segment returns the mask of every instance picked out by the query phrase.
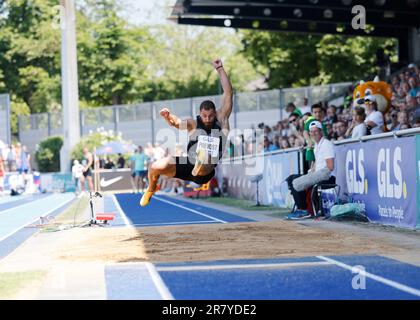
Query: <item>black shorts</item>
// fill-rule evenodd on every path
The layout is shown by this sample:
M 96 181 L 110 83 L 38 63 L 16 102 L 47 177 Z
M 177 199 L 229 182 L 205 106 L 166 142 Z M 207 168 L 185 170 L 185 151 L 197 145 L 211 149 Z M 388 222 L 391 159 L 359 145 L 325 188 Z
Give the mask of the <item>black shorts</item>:
M 86 177 L 92 177 L 92 170 L 90 169 L 88 170 L 84 172 L 83 171 L 83 176 Z
M 192 164 L 188 161 L 187 157 L 175 157 L 176 163 L 176 173 L 174 177 L 182 180 L 195 182 L 197 184 L 204 184 L 210 181 L 211 179 L 215 174 L 215 170 L 213 169 L 208 175 L 202 176 L 193 176 L 192 173 L 193 167 L 194 169 L 194 164 Z

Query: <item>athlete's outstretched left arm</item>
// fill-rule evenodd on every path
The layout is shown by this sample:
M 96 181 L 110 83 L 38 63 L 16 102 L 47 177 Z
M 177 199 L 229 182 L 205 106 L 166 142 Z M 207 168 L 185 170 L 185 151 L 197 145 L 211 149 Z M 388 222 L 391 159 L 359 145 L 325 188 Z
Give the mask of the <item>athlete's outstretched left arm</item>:
M 218 111 L 218 115 L 220 119 L 227 120 L 232 112 L 233 102 L 233 89 L 231 83 L 220 59 L 216 59 L 213 63 L 214 68 L 215 68 L 219 75 L 221 84 L 223 91 L 221 102 L 221 107 Z

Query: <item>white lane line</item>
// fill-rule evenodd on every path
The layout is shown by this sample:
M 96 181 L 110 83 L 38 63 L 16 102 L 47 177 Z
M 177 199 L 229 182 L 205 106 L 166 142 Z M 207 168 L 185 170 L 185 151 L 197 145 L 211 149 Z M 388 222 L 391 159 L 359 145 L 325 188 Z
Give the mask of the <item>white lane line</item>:
M 25 203 L 21 205 L 15 206 L 11 208 L 1 211 L 0 210 L 0 214 L 4 215 L 3 214 L 14 210 L 18 208 L 22 208 L 27 206 L 31 206 L 35 203 L 39 201 L 41 201 L 48 198 L 54 196 L 52 195 L 48 195 L 50 196 L 43 197 L 39 199 Z M 20 200 L 22 200 L 21 198 Z
M 0 242 L 1 242 L 15 233 L 29 225 L 39 220 L 39 217 L 36 218 L 28 223 L 14 230 L 5 236 L 1 238 L 0 237 Z M 60 204 L 54 208 L 50 210 L 41 217 L 45 217 L 62 207 L 63 207 L 75 199 L 73 196 L 72 198 L 63 203 Z M 44 197 L 43 199 L 45 199 Z
M 159 198 L 158 196 L 154 196 L 154 197 L 156 200 L 164 202 L 181 208 L 199 215 L 204 216 L 212 220 L 219 221 L 217 222 L 223 223 L 227 223 L 227 222 L 217 218 L 211 216 L 203 213 L 199 211 L 195 210 L 179 204 L 175 203 L 174 202 Z
M 119 212 L 123 220 L 125 225 L 128 226 L 132 225 L 132 224 L 127 217 L 121 207 L 119 203 L 114 194 L 111 195 L 114 204 Z
M 209 223 L 207 224 L 219 223 L 215 221 L 190 221 L 186 222 L 180 221 L 181 222 L 177 222 L 159 223 L 139 224 L 133 224 L 133 226 L 153 226 L 170 225 L 188 224 L 200 224 Z
M 237 269 L 247 269 L 270 268 L 292 268 L 297 267 L 320 266 L 330 265 L 333 263 L 327 262 L 293 262 L 291 263 L 277 263 L 255 264 L 238 264 L 216 265 L 211 265 L 189 266 L 167 266 L 157 267 L 157 271 L 205 271 L 214 270 Z
M 399 283 L 368 272 L 361 270 L 360 269 L 360 274 L 389 286 L 407 293 L 420 297 L 420 290 L 404 285 Z M 316 257 L 320 259 L 334 264 L 342 268 L 346 269 L 350 271 L 355 271 L 355 268 L 351 266 L 330 258 L 322 256 L 318 256 Z
M 158 273 L 155 267 L 152 263 L 148 262 L 144 262 L 145 265 L 148 270 L 153 281 L 157 289 L 163 300 L 174 300 L 174 298 L 167 287 Z

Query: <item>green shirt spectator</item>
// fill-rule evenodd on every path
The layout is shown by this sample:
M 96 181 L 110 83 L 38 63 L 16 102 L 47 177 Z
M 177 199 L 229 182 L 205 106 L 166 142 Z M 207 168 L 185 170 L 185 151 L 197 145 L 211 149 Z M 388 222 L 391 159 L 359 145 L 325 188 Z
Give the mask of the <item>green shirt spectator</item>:
M 315 160 L 315 156 L 313 148 L 306 148 L 305 156 L 305 160 L 308 162 L 316 161 Z M 310 124 L 314 121 L 318 121 L 312 116 L 310 116 L 305 120 L 304 125 L 304 130 L 309 133 Z M 322 122 L 323 132 L 324 136 L 327 137 L 328 133 L 327 127 L 326 127 L 325 123 Z

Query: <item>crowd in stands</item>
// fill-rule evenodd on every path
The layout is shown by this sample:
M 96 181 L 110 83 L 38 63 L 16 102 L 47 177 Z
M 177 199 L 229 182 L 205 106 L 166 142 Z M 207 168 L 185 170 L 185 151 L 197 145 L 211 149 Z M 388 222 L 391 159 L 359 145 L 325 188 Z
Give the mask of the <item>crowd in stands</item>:
M 0 148 L 0 196 L 4 194 L 4 185 L 6 173 L 11 172 L 16 172 L 20 175 L 21 181 L 24 183 L 21 187 L 22 190 L 17 190 L 17 188 L 13 188 L 12 193 L 17 193 L 24 190 L 26 183 L 26 176 L 31 170 L 31 157 L 28 151 L 26 146 L 25 146 L 18 143 L 9 145 L 3 144 Z
M 320 102 L 309 106 L 305 97 L 303 105 L 296 105 L 292 102 L 287 104 L 286 109 L 288 115 L 286 119 L 279 121 L 273 127 L 263 123 L 258 124 L 258 128 L 263 130 L 263 144 L 257 147 L 257 152 L 269 152 L 277 150 L 306 146 L 311 143 L 307 132 L 309 123 L 314 119 L 320 121 L 323 125 L 324 136 L 333 141 L 339 141 L 345 139 L 354 138 L 381 133 L 420 127 L 420 67 L 411 63 L 406 69 L 394 76 L 389 83 L 392 89 L 391 106 L 386 114 L 377 111 L 377 102 L 374 94 L 365 97 L 363 106 L 353 108 L 353 96 L 354 86 L 350 87 L 342 105 L 337 106 L 326 102 Z M 255 137 L 246 137 L 242 136 L 234 137 L 230 140 L 229 156 L 237 155 L 250 154 L 254 151 L 256 141 Z

